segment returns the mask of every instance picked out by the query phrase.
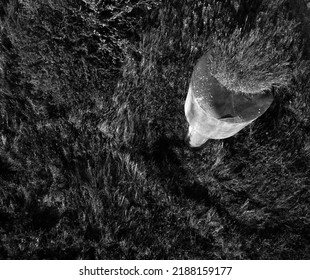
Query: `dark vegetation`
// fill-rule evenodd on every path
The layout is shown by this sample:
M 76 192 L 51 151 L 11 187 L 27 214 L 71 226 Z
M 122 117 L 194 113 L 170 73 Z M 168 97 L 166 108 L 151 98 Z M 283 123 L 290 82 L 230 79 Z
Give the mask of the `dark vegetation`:
M 290 60 L 290 81 L 286 87 L 273 87 L 275 101 L 267 113 L 234 137 L 224 140 L 210 140 L 201 151 L 193 151 L 182 141 L 187 128 L 182 110 L 193 66 L 198 58 L 209 48 L 213 38 L 219 38 L 225 30 L 229 36 L 249 18 L 246 32 L 250 32 L 255 26 L 256 15 L 267 1 L 234 0 L 230 1 L 162 0 L 101 1 L 83 0 L 3 0 L 0 7 L 1 29 L 0 80 L 0 258 L 5 259 L 308 259 L 310 255 L 310 191 L 310 130 L 309 67 L 306 62 L 309 58 L 309 19 L 304 1 L 273 1 L 285 26 L 291 26 L 291 20 L 298 24 L 294 29 L 282 30 L 293 45 L 283 57 L 283 63 Z

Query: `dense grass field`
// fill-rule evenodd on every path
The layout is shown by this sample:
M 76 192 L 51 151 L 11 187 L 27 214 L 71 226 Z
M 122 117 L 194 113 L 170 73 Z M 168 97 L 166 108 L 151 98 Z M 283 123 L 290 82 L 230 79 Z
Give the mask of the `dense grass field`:
M 0 7 L 0 259 L 310 259 L 310 69 L 308 61 L 310 56 L 310 19 L 306 1 L 272 1 L 295 23 L 293 77 L 287 87 L 272 87 L 275 99 L 268 111 L 251 125 L 233 137 L 223 140 L 211 140 L 200 150 L 193 150 L 183 141 L 187 128 L 183 107 L 193 67 L 198 59 L 212 44 L 212 38 L 244 26 L 245 33 L 253 28 L 258 12 L 266 1 L 234 0 L 156 0 L 2 0 Z

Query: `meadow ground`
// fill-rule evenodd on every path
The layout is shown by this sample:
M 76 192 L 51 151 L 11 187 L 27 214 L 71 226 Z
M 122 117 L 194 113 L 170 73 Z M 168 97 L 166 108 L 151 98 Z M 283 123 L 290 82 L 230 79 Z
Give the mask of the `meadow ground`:
M 208 48 L 212 34 L 221 30 L 230 30 L 243 23 L 246 17 L 255 18 L 256 6 L 260 1 L 215 1 L 173 0 L 169 1 L 141 0 L 132 1 L 18 0 L 4 0 L 0 10 L 1 45 L 0 64 L 0 259 L 310 259 L 310 173 L 310 130 L 309 67 L 302 61 L 290 85 L 285 88 L 273 89 L 275 100 L 267 113 L 235 136 L 224 140 L 211 140 L 199 151 L 191 150 L 183 140 L 187 127 L 183 107 L 193 66 L 197 60 Z M 304 60 L 309 59 L 309 19 L 304 1 L 290 1 L 284 6 L 299 23 L 297 30 L 303 35 L 305 48 L 300 54 Z

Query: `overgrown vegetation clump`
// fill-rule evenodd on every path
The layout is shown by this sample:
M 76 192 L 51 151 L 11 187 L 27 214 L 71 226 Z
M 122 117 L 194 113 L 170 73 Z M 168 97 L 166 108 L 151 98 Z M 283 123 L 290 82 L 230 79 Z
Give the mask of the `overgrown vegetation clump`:
M 298 72 L 302 71 L 302 39 L 296 31 L 298 23 L 295 19 L 290 16 L 287 10 L 290 9 L 286 1 L 258 1 L 247 4 L 255 10 L 255 15 L 248 14 L 243 21 L 239 21 L 232 31 L 224 27 L 220 32 L 216 32 L 212 37 L 209 47 L 209 54 L 210 66 L 212 74 L 227 88 L 234 91 L 248 93 L 260 93 L 265 90 L 269 90 L 273 87 L 284 87 L 290 84 L 294 75 Z
M 303 259 L 309 258 L 309 165 L 310 161 L 309 108 L 309 53 L 303 46 L 309 45 L 308 22 L 304 1 L 251 1 L 244 0 L 222 1 L 167 0 L 77 1 L 26 1 L 6 0 L 1 7 L 0 101 L 0 258 L 7 259 Z M 257 92 L 271 87 L 276 99 L 270 109 L 252 125 L 230 139 L 209 142 L 201 151 L 191 151 L 182 139 L 187 129 L 183 109 L 192 69 L 198 58 L 207 51 L 212 53 L 218 76 L 227 87 L 248 92 Z M 277 11 L 275 16 L 267 17 L 271 11 Z M 231 76 L 237 65 L 240 71 Z

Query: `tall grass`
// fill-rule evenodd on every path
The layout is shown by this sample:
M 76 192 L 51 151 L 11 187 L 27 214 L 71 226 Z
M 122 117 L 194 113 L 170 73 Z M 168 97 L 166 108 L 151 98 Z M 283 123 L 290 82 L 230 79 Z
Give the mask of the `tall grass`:
M 0 12 L 1 21 L 0 168 L 0 257 L 7 259 L 185 259 L 308 258 L 309 194 L 309 177 L 307 172 L 309 164 L 309 87 L 307 68 L 296 75 L 286 89 L 274 89 L 275 102 L 267 113 L 252 125 L 233 138 L 222 141 L 210 141 L 202 151 L 194 152 L 185 145 L 182 138 L 187 128 L 182 110 L 192 69 L 197 59 L 210 48 L 210 40 L 217 30 L 235 30 L 253 10 L 246 1 L 110 1 L 56 1 L 18 1 L 8 0 Z M 292 10 L 292 16 L 298 23 L 300 15 Z
M 227 88 L 234 91 L 248 93 L 259 93 L 265 90 L 269 90 L 273 87 L 278 87 L 289 86 L 295 73 L 301 70 L 302 40 L 298 34 L 296 20 L 292 19 L 287 12 L 288 7 L 285 7 L 285 1 L 273 1 L 269 2 L 263 1 L 262 5 L 256 8 L 256 16 L 252 18 L 249 16 L 241 26 L 239 25 L 230 33 L 219 31 L 212 37 L 210 45 L 210 66 L 212 74 Z

